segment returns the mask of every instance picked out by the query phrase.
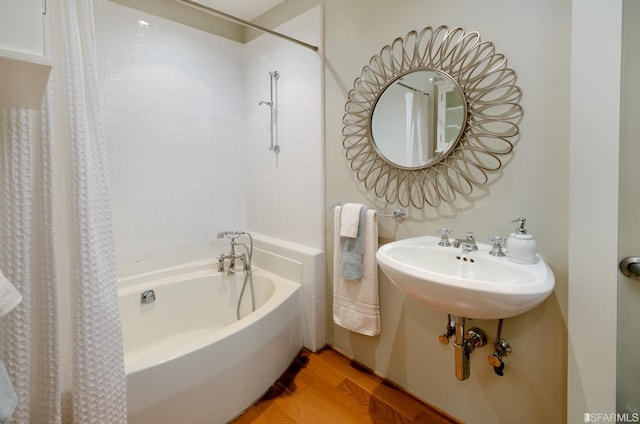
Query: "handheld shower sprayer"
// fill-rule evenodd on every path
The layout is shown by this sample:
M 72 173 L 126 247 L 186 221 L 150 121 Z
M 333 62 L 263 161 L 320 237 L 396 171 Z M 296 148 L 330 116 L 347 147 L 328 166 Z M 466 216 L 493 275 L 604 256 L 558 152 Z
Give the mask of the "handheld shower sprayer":
M 231 240 L 232 253 L 235 254 L 234 248 L 237 245 L 243 246 L 247 251 L 247 255 L 250 263 L 252 258 L 253 250 L 253 238 L 250 233 L 245 231 L 232 230 L 230 231 L 221 231 L 217 233 L 217 239 L 227 238 Z M 242 243 L 236 242 L 236 239 L 243 235 L 248 236 L 250 241 L 250 245 L 248 246 Z
M 241 235 L 248 234 L 247 232 L 241 231 L 222 231 L 217 233 L 217 238 L 220 239 L 225 237 L 227 238 L 234 239 L 240 237 Z

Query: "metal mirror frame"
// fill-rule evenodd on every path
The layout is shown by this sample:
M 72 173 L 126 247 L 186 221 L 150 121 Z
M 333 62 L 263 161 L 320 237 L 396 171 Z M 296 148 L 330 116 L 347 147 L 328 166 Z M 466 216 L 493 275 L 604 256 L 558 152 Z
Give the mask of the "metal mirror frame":
M 507 66 L 507 59 L 503 54 L 497 53 L 493 43 L 481 40 L 478 32 L 466 32 L 461 28 L 436 27 L 426 27 L 421 32 L 411 31 L 403 38 L 398 38 L 382 48 L 379 55 L 373 56 L 354 82 L 354 88 L 349 91 L 343 119 L 343 142 L 346 157 L 357 178 L 379 198 L 391 203 L 422 208 L 428 205 L 436 208 L 443 202 L 455 202 L 457 195 L 470 195 L 474 186 L 488 183 L 490 174 L 502 168 L 501 156 L 511 153 L 513 149 L 513 138 L 519 135 L 518 123 L 524 112 L 519 104 L 523 93 L 516 84 L 517 74 Z M 451 149 L 436 161 L 419 168 L 406 169 L 391 163 L 378 153 L 371 132 L 371 118 L 377 101 L 386 88 L 400 77 L 414 70 L 435 69 L 449 76 L 462 90 L 466 104 L 466 115 L 461 133 Z

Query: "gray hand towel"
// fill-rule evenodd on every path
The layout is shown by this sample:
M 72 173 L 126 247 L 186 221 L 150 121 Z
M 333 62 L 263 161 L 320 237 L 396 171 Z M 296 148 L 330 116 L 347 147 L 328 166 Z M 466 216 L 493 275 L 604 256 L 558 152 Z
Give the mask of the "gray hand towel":
M 364 205 L 360 210 L 360 221 L 358 229 L 358 234 L 356 238 L 340 237 L 340 259 L 339 263 L 340 273 L 343 278 L 359 281 L 362 277 L 362 268 L 365 239 L 366 216 L 368 208 Z

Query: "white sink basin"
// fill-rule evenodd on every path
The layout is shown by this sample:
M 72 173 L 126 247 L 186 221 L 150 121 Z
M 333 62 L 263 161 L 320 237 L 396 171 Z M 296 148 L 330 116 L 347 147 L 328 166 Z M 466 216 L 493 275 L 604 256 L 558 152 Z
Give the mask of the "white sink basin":
M 478 250 L 468 253 L 463 253 L 461 248 L 439 246 L 440 237 L 424 236 L 387 243 L 379 248 L 376 256 L 379 266 L 395 285 L 409 296 L 438 311 L 467 318 L 486 319 L 508 318 L 525 312 L 539 304 L 547 298 L 553 290 L 555 282 L 553 272 L 539 256 L 535 264 L 521 264 L 513 262 L 506 257 L 497 257 L 489 255 L 490 245 L 478 243 Z

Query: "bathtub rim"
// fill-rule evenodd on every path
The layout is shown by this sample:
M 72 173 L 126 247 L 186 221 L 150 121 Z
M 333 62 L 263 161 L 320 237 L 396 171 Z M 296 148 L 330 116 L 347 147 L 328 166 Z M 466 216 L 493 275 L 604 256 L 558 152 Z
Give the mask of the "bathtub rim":
M 315 353 L 327 344 L 327 317 L 326 256 L 325 251 L 317 248 L 295 243 L 263 234 L 249 229 L 254 239 L 254 251 L 253 264 L 274 274 L 287 277 L 293 281 L 300 283 L 302 287 L 303 329 L 304 346 Z M 203 264 L 212 263 L 219 254 L 228 252 L 229 246 L 228 241 L 212 239 L 208 247 L 194 249 L 149 259 L 143 259 L 129 263 L 117 263 L 117 274 L 119 278 L 119 288 L 131 283 L 131 276 L 153 273 L 158 269 L 173 269 L 180 268 L 182 264 L 198 262 Z M 293 275 L 288 275 L 293 262 L 298 268 Z M 283 268 L 282 263 L 288 264 Z
M 125 375 L 133 375 L 182 357 L 196 350 L 202 349 L 222 339 L 230 337 L 234 334 L 250 326 L 266 316 L 297 291 L 301 291 L 301 284 L 281 277 L 257 267 L 251 267 L 253 272 L 272 280 L 274 287 L 274 292 L 266 302 L 249 315 L 209 334 L 201 336 L 187 342 L 181 341 L 180 345 L 142 359 L 128 360 L 125 356 Z M 118 296 L 132 294 L 164 285 L 171 284 L 179 284 L 175 281 L 177 276 L 181 276 L 184 274 L 177 273 L 151 281 L 142 281 L 118 288 Z M 158 271 L 145 273 L 143 275 L 126 277 L 131 281 L 138 278 L 152 278 L 154 274 L 160 274 L 165 271 L 172 272 L 189 269 L 193 269 L 192 265 L 197 268 L 212 262 L 204 260 L 167 268 Z M 184 277 L 195 278 L 218 274 L 210 270 L 202 269 L 185 273 Z M 125 325 L 123 321 L 121 325 Z

